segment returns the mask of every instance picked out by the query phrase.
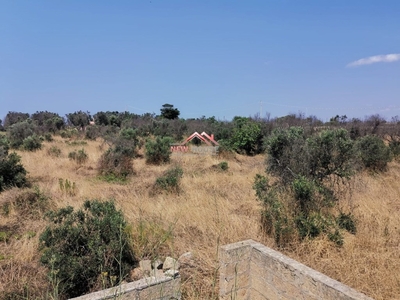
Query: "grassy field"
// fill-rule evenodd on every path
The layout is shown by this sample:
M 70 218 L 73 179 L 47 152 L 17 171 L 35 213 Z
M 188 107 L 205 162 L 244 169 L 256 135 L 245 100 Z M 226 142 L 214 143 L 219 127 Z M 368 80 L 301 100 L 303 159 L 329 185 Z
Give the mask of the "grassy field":
M 170 165 L 158 166 L 146 166 L 144 158 L 135 159 L 133 163 L 136 174 L 127 183 L 109 183 L 97 178 L 97 161 L 106 148 L 100 141 L 89 141 L 83 145 L 70 145 L 61 139 L 57 139 L 36 152 L 20 152 L 23 164 L 29 173 L 29 178 L 43 195 L 50 198 L 50 207 L 57 208 L 69 205 L 79 208 L 85 199 L 113 199 L 132 227 L 132 235 L 138 259 L 169 255 L 177 257 L 190 250 L 195 258 L 189 272 L 183 271 L 183 299 L 218 299 L 218 269 L 217 252 L 220 245 L 247 239 L 253 239 L 273 248 L 275 242 L 260 231 L 260 205 L 257 201 L 252 187 L 256 173 L 265 174 L 264 156 L 247 157 L 238 155 L 227 158 L 204 156 L 173 154 L 171 165 L 180 165 L 184 172 L 180 194 L 152 193 L 154 182 Z M 284 250 L 285 254 L 346 284 L 376 299 L 400 299 L 400 164 L 392 161 L 387 172 L 382 174 L 361 174 L 354 178 L 351 199 L 342 199 L 341 206 L 351 205 L 357 220 L 357 235 L 345 235 L 344 247 L 337 247 L 323 238 L 301 243 L 290 249 Z M 9 236 L 0 240 L 0 293 L 25 290 L 29 300 L 40 294 L 50 295 L 52 287 L 46 281 L 46 270 L 39 264 L 38 239 L 46 224 L 40 215 L 31 209 L 17 206 L 15 199 L 27 197 L 24 190 L 12 189 L 0 194 L 0 206 L 4 207 L 0 218 L 0 232 L 8 232 Z M 82 148 L 89 154 L 89 159 L 82 167 L 68 159 L 68 152 Z M 75 189 L 69 194 L 60 189 L 59 179 L 75 182 Z M 51 146 L 57 146 L 62 150 L 61 157 L 51 157 L 47 151 Z M 222 161 L 228 161 L 229 169 L 223 172 L 213 167 Z M 4 213 L 5 206 L 8 213 Z

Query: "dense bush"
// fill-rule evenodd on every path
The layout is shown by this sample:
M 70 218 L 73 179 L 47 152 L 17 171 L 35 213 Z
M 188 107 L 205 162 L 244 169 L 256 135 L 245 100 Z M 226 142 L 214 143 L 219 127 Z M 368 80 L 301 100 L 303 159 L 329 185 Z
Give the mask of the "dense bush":
M 233 149 L 239 153 L 241 153 L 249 155 L 253 155 L 261 152 L 262 148 L 262 142 L 261 129 L 260 124 L 254 121 L 249 118 L 239 117 L 235 117 L 233 121 L 234 125 L 235 125 L 232 136 L 230 139 L 230 143 Z
M 133 252 L 130 245 L 126 222 L 121 211 L 117 211 L 112 201 L 102 202 L 96 200 L 85 202 L 82 209 L 75 211 L 71 206 L 47 213 L 49 224 L 40 237 L 42 254 L 41 262 L 49 268 L 49 278 L 58 285 L 58 289 L 60 294 L 69 298 L 79 296 L 89 291 L 95 286 L 105 288 L 118 284 L 128 276 L 130 270 L 136 262 Z
M 35 151 L 41 149 L 42 145 L 42 141 L 40 137 L 38 135 L 34 134 L 34 135 L 28 137 L 24 139 L 22 144 L 22 148 L 27 151 Z
M 104 176 L 108 179 L 126 179 L 128 175 L 134 174 L 134 171 L 132 162 L 132 158 L 128 155 L 127 155 L 112 148 L 110 148 L 101 156 L 99 161 L 98 166 L 99 175 Z
M 400 157 L 400 140 L 396 139 L 392 139 L 389 143 L 389 147 L 394 158 L 396 158 L 396 159 Z
M 65 122 L 63 118 L 59 115 L 56 113 L 45 111 L 37 111 L 36 113 L 32 114 L 31 118 L 35 123 L 41 130 L 43 132 L 50 132 L 54 133 L 60 130 L 65 127 Z
M 157 137 L 156 140 L 148 140 L 145 145 L 146 150 L 145 153 L 146 159 L 146 163 L 151 164 L 159 165 L 165 163 L 169 163 L 170 161 L 171 151 L 170 146 L 171 148 L 172 139 L 168 137 Z
M 376 136 L 368 135 L 361 138 L 356 142 L 356 146 L 357 152 L 362 163 L 365 168 L 376 171 L 383 171 L 387 168 L 387 163 L 391 160 L 390 147 L 386 146 L 382 139 Z
M 283 246 L 297 236 L 301 238 L 315 237 L 321 234 L 325 234 L 340 246 L 342 240 L 338 225 L 333 214 L 333 208 L 337 202 L 337 191 L 344 187 L 346 180 L 350 178 L 354 171 L 354 150 L 353 143 L 347 131 L 343 129 L 325 130 L 315 135 L 306 135 L 302 127 L 292 127 L 286 130 L 280 129 L 275 130 L 267 140 L 267 171 L 281 180 L 270 186 L 265 177 L 257 175 L 254 186 L 258 198 L 263 204 L 263 226 L 268 234 L 273 235 L 278 245 Z
M 91 116 L 89 112 L 77 111 L 73 113 L 68 113 L 66 116 L 69 124 L 73 126 L 78 127 L 84 128 L 85 126 L 89 125 L 90 119 L 91 121 Z
M 8 130 L 8 135 L 10 142 L 11 147 L 15 149 L 17 149 L 22 146 L 25 139 L 29 137 L 34 135 L 36 133 L 37 127 L 35 124 L 28 120 L 27 121 L 19 122 L 11 126 Z
M 16 112 L 8 112 L 4 120 L 4 127 L 6 130 L 11 126 L 17 123 L 22 122 L 28 119 L 29 118 L 29 114 L 28 113 Z
M 176 193 L 179 193 L 180 189 L 180 181 L 183 175 L 183 170 L 179 166 L 175 166 L 175 167 L 168 169 L 162 176 L 157 178 L 155 183 L 155 187 L 156 191 L 159 190 Z
M 15 153 L 8 154 L 8 151 L 3 148 L 3 150 L 0 149 L 0 192 L 8 188 L 14 187 L 22 187 L 27 185 L 27 180 L 26 176 L 27 172 L 23 166 L 20 162 L 20 157 Z

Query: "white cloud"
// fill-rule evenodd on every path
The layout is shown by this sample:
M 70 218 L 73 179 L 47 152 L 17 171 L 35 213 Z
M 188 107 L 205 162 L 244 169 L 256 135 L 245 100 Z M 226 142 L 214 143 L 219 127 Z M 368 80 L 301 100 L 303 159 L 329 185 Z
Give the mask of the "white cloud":
M 394 54 L 378 55 L 360 59 L 356 61 L 352 62 L 347 65 L 347 67 L 354 67 L 363 65 L 367 65 L 375 63 L 384 62 L 394 62 L 400 60 L 400 53 L 396 54 Z

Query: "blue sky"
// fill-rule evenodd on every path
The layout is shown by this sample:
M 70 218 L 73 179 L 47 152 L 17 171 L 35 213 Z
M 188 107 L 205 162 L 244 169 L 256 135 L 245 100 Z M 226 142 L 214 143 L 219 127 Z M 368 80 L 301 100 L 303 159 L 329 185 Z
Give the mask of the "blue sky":
M 169 103 L 180 109 L 182 118 L 215 117 L 221 120 L 230 120 L 234 116 L 252 116 L 260 112 L 263 117 L 268 111 L 272 117 L 301 112 L 307 115 L 314 115 L 325 121 L 338 114 L 361 118 L 373 114 L 379 114 L 387 119 L 400 114 L 400 1 L 379 0 L 287 0 L 241 1 L 227 0 L 177 1 L 173 0 L 129 1 L 77 1 L 4 1 L 0 5 L 0 119 L 9 111 L 35 112 L 42 109 L 63 114 L 80 110 L 94 112 L 110 110 L 129 111 L 139 114 L 147 112 L 159 114 L 162 104 Z

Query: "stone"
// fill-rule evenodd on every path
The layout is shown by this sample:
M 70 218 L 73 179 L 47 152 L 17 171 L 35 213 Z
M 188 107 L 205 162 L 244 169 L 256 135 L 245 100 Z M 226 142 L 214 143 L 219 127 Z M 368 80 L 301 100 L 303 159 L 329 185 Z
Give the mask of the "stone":
M 163 268 L 164 272 L 171 269 L 174 270 L 178 270 L 180 266 L 180 264 L 177 260 L 173 258 L 168 256 L 165 260 L 163 266 Z
M 152 268 L 151 264 L 151 260 L 141 260 L 139 263 L 139 265 L 141 269 L 142 270 L 144 275 L 150 275 Z
M 166 276 L 170 277 L 175 278 L 179 276 L 179 272 L 178 270 L 170 269 L 166 271 L 165 270 L 165 274 L 164 272 L 165 276 Z
M 157 259 L 153 262 L 152 267 L 155 270 L 164 268 L 163 267 L 163 262 L 159 259 Z

